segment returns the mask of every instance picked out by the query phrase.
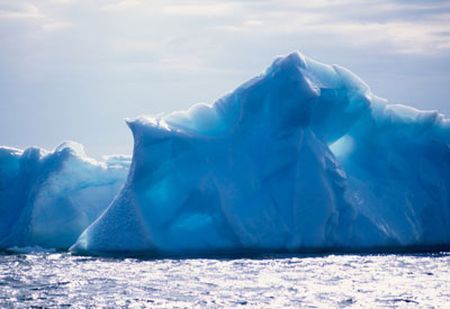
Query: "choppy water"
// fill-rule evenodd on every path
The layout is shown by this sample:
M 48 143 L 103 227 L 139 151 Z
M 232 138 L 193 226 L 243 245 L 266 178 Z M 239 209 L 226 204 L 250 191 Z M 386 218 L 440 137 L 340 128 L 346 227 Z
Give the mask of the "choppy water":
M 333 255 L 313 257 L 294 257 L 255 259 L 167 259 L 156 260 L 110 259 L 72 256 L 65 253 L 30 253 L 24 254 L 0 255 L 0 307 L 61 306 L 85 307 L 90 306 L 125 307 L 234 307 L 238 306 L 263 307 L 297 307 L 301 306 L 338 307 L 352 306 L 363 307 L 446 307 L 450 306 L 450 254 L 404 255 Z

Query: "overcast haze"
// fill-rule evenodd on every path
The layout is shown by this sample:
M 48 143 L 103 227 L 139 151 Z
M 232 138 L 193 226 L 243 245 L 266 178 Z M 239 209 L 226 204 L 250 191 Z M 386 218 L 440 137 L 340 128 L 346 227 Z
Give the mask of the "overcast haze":
M 375 94 L 386 98 L 392 103 L 403 103 L 423 109 L 436 109 L 450 115 L 450 1 L 397 1 L 393 0 L 293 1 L 262 0 L 246 1 L 50 1 L 0 1 L 0 144 L 23 148 L 34 144 L 51 149 L 67 138 L 84 144 L 88 154 L 99 157 L 103 154 L 131 153 L 132 137 L 122 118 L 184 109 L 197 102 L 212 102 L 269 66 L 275 56 L 297 50 L 324 63 L 335 63 L 348 68 L 365 80 Z

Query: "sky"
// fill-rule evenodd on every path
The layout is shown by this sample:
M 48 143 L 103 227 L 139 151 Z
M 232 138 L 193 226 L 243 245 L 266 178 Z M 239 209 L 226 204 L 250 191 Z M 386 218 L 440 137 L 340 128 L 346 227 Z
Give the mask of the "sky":
M 262 72 L 276 56 L 299 50 L 306 55 L 322 62 L 347 67 L 368 83 L 375 94 L 395 103 L 407 104 L 422 109 L 434 109 L 450 116 L 450 1 L 386 0 L 319 0 L 311 1 L 289 0 L 204 1 L 74 0 L 0 1 L 0 144 L 22 148 L 34 145 L 52 149 L 66 139 L 83 143 L 88 154 L 98 158 L 105 154 L 121 153 L 130 154 L 132 150 L 132 136 L 124 121 L 142 114 L 153 115 L 187 108 L 197 102 L 211 103 L 253 76 Z

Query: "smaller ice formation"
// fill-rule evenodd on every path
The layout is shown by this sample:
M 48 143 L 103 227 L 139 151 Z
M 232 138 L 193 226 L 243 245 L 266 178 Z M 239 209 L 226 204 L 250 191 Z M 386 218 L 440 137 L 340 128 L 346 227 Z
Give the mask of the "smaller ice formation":
M 87 157 L 82 146 L 74 142 L 66 142 L 57 147 L 54 151 L 49 152 L 40 148 L 32 147 L 23 151 L 16 148 L 0 147 L 0 248 L 39 246 L 45 248 L 67 249 L 77 238 L 86 227 L 95 220 L 104 209 L 108 206 L 123 184 L 127 175 L 130 162 L 130 158 L 124 157 L 109 157 L 102 161 L 97 161 Z
M 211 105 L 198 104 L 186 112 L 178 112 L 157 118 L 143 117 L 129 122 L 135 141 L 132 163 L 127 181 L 119 195 L 102 215 L 84 231 L 72 248 L 73 252 L 90 254 L 137 253 L 164 255 L 208 254 L 224 252 L 289 252 L 327 250 L 363 251 L 398 250 L 405 248 L 450 248 L 450 121 L 437 112 L 424 112 L 404 106 L 390 104 L 372 94 L 368 86 L 355 75 L 342 67 L 323 64 L 296 53 L 275 60 L 265 73 L 251 80 Z

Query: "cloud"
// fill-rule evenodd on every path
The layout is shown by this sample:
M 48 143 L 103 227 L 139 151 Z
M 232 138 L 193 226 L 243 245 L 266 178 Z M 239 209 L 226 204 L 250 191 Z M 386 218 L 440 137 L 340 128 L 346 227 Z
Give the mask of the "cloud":
M 367 48 L 377 46 L 387 46 L 387 52 L 394 53 L 432 54 L 448 52 L 448 45 L 445 38 L 436 33 L 444 33 L 450 30 L 450 4 L 442 1 L 433 2 L 379 1 L 361 1 L 357 0 L 339 1 L 327 1 L 323 0 L 306 2 L 300 1 L 287 1 L 279 2 L 267 0 L 260 2 L 251 2 L 244 6 L 244 16 L 250 15 L 252 19 L 257 20 L 262 27 L 256 29 L 247 24 L 242 19 L 235 22 L 226 22 L 214 27 L 219 30 L 234 32 L 247 32 L 257 35 L 278 35 L 298 37 L 324 36 L 322 35 L 334 36 L 347 44 Z
M 138 114 L 177 110 L 198 101 L 210 102 L 265 67 L 275 56 L 298 49 L 327 63 L 337 63 L 348 67 L 368 81 L 376 93 L 398 102 L 415 104 L 430 101 L 433 108 L 448 109 L 450 60 L 450 1 L 392 0 L 317 0 L 311 1 L 289 0 L 97 0 L 0 0 L 0 124 L 0 139 L 6 140 L 18 128 L 33 127 L 32 134 L 16 136 L 18 143 L 47 143 L 36 136 L 47 130 L 46 136 L 56 139 L 49 143 L 49 147 L 60 139 L 70 137 L 78 139 L 72 132 L 78 132 L 82 142 L 102 153 L 105 147 L 119 147 L 115 151 L 127 151 L 122 148 L 129 140 L 128 133 L 120 122 L 121 118 Z M 56 119 L 66 119 L 58 131 L 41 123 L 51 123 Z M 100 143 L 92 130 L 105 130 L 106 139 Z M 92 113 L 93 108 L 103 113 Z
M 26 3 L 22 4 L 21 3 L 14 5 L 0 5 L 0 19 L 35 19 L 44 18 L 45 16 L 39 9 L 39 8 L 34 5 L 30 3 Z
M 110 11 L 125 10 L 123 9 L 133 8 L 137 7 L 142 6 L 143 2 L 138 0 L 123 0 L 121 1 L 120 1 L 109 3 L 101 7 L 101 10 Z
M 16 27 L 21 29 L 21 33 L 13 33 L 18 36 L 25 35 L 29 40 L 30 38 L 29 33 L 35 33 L 40 31 L 45 32 L 52 32 L 61 30 L 70 27 L 71 23 L 63 19 L 59 16 L 52 16 L 51 11 L 53 6 L 55 5 L 53 1 L 49 1 L 48 5 L 44 5 L 30 1 L 19 1 L 7 3 L 0 2 L 0 27 L 4 26 L 8 26 L 9 29 L 14 29 Z M 58 2 L 57 6 L 58 6 L 70 3 L 69 0 L 65 0 Z M 23 25 L 33 25 L 33 27 L 28 28 L 28 34 Z
M 229 55 L 247 55 L 254 52 L 256 60 L 266 53 L 270 54 L 301 48 L 308 50 L 324 50 L 333 49 L 342 53 L 351 49 L 367 53 L 410 55 L 446 55 L 450 49 L 450 44 L 446 33 L 450 33 L 450 5 L 446 1 L 354 0 L 281 1 L 271 0 L 224 1 L 214 0 L 197 1 L 165 0 L 142 1 L 138 0 L 101 0 L 97 2 L 68 0 L 62 1 L 51 0 L 31 1 L 21 0 L 14 2 L 0 0 L 0 40 L 8 43 L 9 54 L 0 55 L 3 63 L 15 63 L 16 55 L 31 49 L 35 50 L 34 61 L 48 67 L 47 71 L 56 66 L 58 70 L 88 67 L 92 70 L 117 67 L 128 72 L 139 69 L 139 65 L 156 73 L 169 69 L 178 72 L 208 72 L 221 70 L 226 71 L 245 68 L 240 64 L 231 63 Z
M 42 25 L 42 29 L 45 31 L 49 32 L 56 31 L 60 31 L 69 28 L 74 25 L 70 22 L 66 21 L 49 21 L 43 24 Z
M 225 2 L 221 3 L 187 3 L 169 4 L 163 7 L 163 12 L 167 14 L 185 16 L 203 16 L 210 17 L 228 15 L 234 14 L 239 10 L 241 6 L 236 2 Z

